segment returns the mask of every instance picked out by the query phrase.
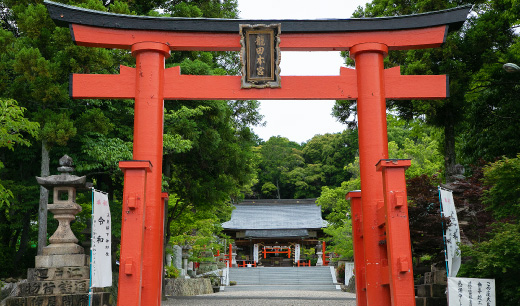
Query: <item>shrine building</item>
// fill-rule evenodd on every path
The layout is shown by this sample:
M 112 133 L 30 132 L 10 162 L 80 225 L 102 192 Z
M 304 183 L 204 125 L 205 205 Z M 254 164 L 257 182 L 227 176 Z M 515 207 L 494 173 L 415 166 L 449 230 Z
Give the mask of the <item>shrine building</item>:
M 299 259 L 305 260 L 300 254 L 300 248 L 320 248 L 324 239 L 323 228 L 328 226 L 327 221 L 322 219 L 321 208 L 315 203 L 316 199 L 257 199 L 255 200 L 245 200 L 239 204 L 236 204 L 230 220 L 222 224 L 225 233 L 234 239 L 237 249 L 237 262 L 239 266 L 241 262 L 254 262 L 261 265 L 268 266 L 278 265 L 283 266 L 297 265 Z

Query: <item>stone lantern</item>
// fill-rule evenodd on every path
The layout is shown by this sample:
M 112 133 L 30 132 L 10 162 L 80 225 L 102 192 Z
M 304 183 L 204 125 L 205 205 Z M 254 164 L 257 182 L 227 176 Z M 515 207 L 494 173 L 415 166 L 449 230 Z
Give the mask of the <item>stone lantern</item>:
M 323 251 L 321 243 L 316 246 L 317 253 L 316 253 L 318 257 L 316 264 L 316 266 L 323 266 L 324 262 L 323 261 Z
M 54 234 L 49 238 L 49 245 L 43 248 L 43 255 L 36 256 L 36 267 L 46 268 L 59 267 L 87 266 L 87 258 L 82 247 L 77 244 L 78 240 L 72 231 L 69 223 L 75 219 L 75 215 L 82 211 L 81 207 L 75 202 L 76 198 L 76 189 L 80 188 L 82 189 L 86 188 L 86 176 L 80 177 L 70 174 L 75 169 L 72 167 L 73 161 L 71 157 L 64 155 L 59 161 L 60 167 L 58 167 L 59 175 L 54 175 L 46 177 L 36 177 L 39 184 L 49 190 L 53 189 L 53 203 L 48 205 L 48 209 L 59 223 L 58 227 Z
M 186 278 L 190 278 L 188 275 L 189 266 L 188 261 L 188 260 L 190 256 L 190 252 L 192 249 L 191 245 L 185 244 L 186 245 L 182 246 L 182 252 L 183 268 L 181 274 L 181 276 L 183 276 Z
M 50 244 L 43 248 L 43 254 L 36 257 L 35 268 L 28 269 L 28 276 L 26 282 L 19 284 L 19 288 L 13 295 L 6 299 L 6 306 L 31 305 L 89 305 L 89 269 L 88 256 L 84 254 L 83 248 L 77 244 L 78 240 L 73 233 L 69 224 L 82 209 L 76 202 L 76 189 L 88 187 L 85 176 L 79 177 L 72 175 L 72 159 L 66 155 L 59 160 L 60 166 L 58 170 L 61 174 L 36 178 L 39 184 L 49 190 L 53 190 L 53 203 L 48 205 L 48 209 L 59 223 L 58 228 L 49 239 Z M 92 292 L 91 305 L 95 306 L 110 305 L 110 292 Z

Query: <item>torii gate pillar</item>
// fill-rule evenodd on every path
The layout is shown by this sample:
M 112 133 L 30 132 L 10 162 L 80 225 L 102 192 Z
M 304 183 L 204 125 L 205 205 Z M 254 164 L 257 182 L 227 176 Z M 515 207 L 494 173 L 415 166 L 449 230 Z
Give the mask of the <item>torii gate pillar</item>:
M 142 293 L 141 301 L 151 301 L 149 305 L 161 305 L 161 297 L 163 266 L 163 260 L 157 260 L 163 257 L 164 215 L 164 207 L 161 195 L 162 177 L 164 98 L 163 99 L 165 59 L 170 56 L 170 50 L 167 45 L 155 42 L 139 42 L 131 46 L 132 55 L 136 58 L 136 65 L 134 131 L 133 160 L 149 160 L 153 167 L 146 182 L 145 191 L 146 209 L 144 239 L 146 246 L 143 250 L 142 260 L 143 270 L 141 287 Z M 125 295 L 124 288 L 119 287 L 118 295 Z M 120 272 L 120 278 L 124 277 Z
M 132 55 L 136 58 L 134 124 L 133 161 L 120 162 L 120 168 L 124 171 L 123 214 L 121 241 L 122 245 L 120 256 L 121 267 L 119 272 L 118 305 L 140 305 L 142 301 L 146 301 L 150 305 L 161 305 L 161 298 L 163 262 L 159 259 L 163 257 L 164 213 L 163 193 L 161 193 L 162 173 L 163 129 L 163 121 L 164 101 L 163 97 L 165 60 L 170 54 L 170 48 L 165 44 L 153 42 L 139 42 L 131 46 Z
M 386 246 L 378 243 L 381 239 L 382 233 L 377 224 L 377 214 L 378 204 L 383 201 L 382 179 L 375 166 L 379 159 L 388 159 L 385 86 L 383 61 L 388 52 L 388 46 L 378 43 L 366 43 L 353 46 L 350 50 L 350 56 L 354 59 L 356 64 L 358 96 L 357 104 L 360 169 L 363 223 L 363 234 L 366 292 L 368 305 L 389 305 L 391 300 L 388 282 L 384 282 L 385 262 L 388 267 Z

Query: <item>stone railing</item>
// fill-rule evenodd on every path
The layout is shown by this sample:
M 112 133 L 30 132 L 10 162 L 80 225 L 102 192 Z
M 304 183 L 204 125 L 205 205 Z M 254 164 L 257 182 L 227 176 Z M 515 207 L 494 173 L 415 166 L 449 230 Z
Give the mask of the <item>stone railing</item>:
M 188 279 L 179 278 L 175 279 L 165 279 L 165 292 L 164 292 L 166 296 L 192 296 L 196 295 L 209 294 L 213 293 L 213 290 L 211 282 L 209 278 L 194 278 Z

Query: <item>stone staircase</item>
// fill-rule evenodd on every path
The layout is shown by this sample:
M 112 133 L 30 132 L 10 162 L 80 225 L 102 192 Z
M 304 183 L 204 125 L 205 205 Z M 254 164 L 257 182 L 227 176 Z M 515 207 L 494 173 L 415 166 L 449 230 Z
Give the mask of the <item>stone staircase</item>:
M 230 268 L 230 281 L 236 282 L 235 286 L 225 287 L 224 291 L 265 291 L 288 290 L 323 291 L 335 291 L 339 289 L 334 283 L 330 267 L 259 267 L 255 268 Z

